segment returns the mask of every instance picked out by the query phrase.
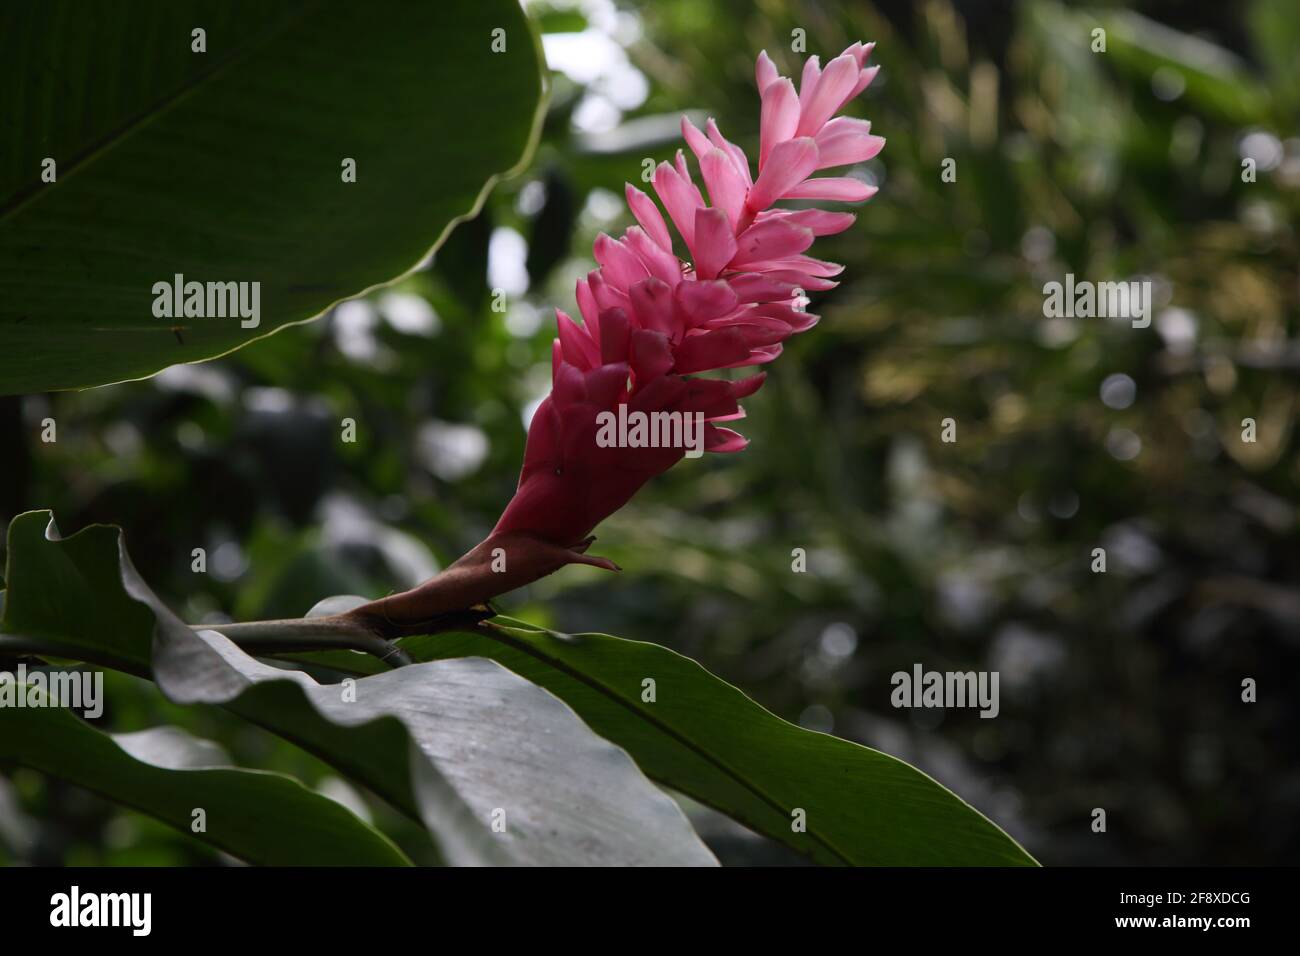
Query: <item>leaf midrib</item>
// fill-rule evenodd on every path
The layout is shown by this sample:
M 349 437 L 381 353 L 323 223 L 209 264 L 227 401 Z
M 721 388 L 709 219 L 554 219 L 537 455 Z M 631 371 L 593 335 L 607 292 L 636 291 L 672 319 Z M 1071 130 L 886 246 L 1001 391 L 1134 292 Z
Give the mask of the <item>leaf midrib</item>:
M 4 224 L 35 203 L 137 132 L 166 115 L 209 83 L 218 79 L 236 64 L 299 21 L 311 8 L 320 6 L 321 0 L 303 0 L 297 7 L 285 13 L 281 19 L 246 37 L 185 83 L 132 117 L 97 141 L 83 148 L 65 162 L 55 183 L 43 183 L 38 179 L 19 189 L 13 196 L 0 205 L 0 225 Z
M 486 622 L 481 627 L 480 633 L 506 644 L 565 674 L 603 695 L 697 755 L 707 763 L 757 797 L 780 815 L 786 814 L 785 807 L 756 784 L 674 728 L 630 703 L 625 697 L 602 682 L 545 653 L 527 641 L 510 635 L 505 627 Z M 831 854 L 848 866 L 857 865 L 854 860 L 826 837 L 809 826 L 808 833 Z M 692 797 L 734 818 L 737 810 L 722 808 L 698 794 L 691 793 Z M 666 785 L 681 789 L 678 784 L 661 780 Z

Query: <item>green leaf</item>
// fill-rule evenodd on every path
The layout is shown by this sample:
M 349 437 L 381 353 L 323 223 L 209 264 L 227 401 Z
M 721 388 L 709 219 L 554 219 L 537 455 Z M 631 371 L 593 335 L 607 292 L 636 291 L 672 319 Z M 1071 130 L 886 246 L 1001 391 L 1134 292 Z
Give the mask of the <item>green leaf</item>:
M 321 685 L 306 674 L 255 661 L 218 632 L 191 629 L 160 603 L 130 565 L 117 528 L 96 525 L 60 541 L 49 512 L 29 512 L 16 518 L 10 528 L 9 586 L 0 650 L 39 652 L 42 641 L 51 641 L 57 654 L 76 648 L 85 660 L 113 664 L 153 635 L 152 672 L 162 691 L 176 704 L 218 704 L 299 745 L 427 826 L 452 864 L 611 864 L 712 865 L 717 862 L 697 837 L 677 804 L 648 780 L 623 750 L 595 735 L 569 707 L 553 695 L 487 659 L 461 659 L 418 664 L 339 685 Z M 114 639 L 98 647 L 99 628 L 83 629 L 86 621 L 121 614 L 132 602 L 145 613 L 130 612 L 131 635 L 120 623 L 106 630 Z M 75 618 L 60 610 L 71 606 L 83 609 Z M 54 569 L 58 575 L 42 579 L 42 569 Z
M 1033 858 L 1000 828 L 931 777 L 892 756 L 828 735 L 809 731 L 780 719 L 695 662 L 664 647 L 600 634 L 565 635 L 499 617 L 490 634 L 443 634 L 407 639 L 402 646 L 418 660 L 474 655 L 491 658 L 564 699 L 597 733 L 627 749 L 647 775 L 822 863 L 862 865 L 1037 865 Z M 655 680 L 655 702 L 642 702 L 643 680 Z M 798 808 L 806 812 L 806 833 L 791 828 Z
M 1300 22 L 1292 0 L 1254 0 L 1249 9 L 1246 19 L 1255 51 L 1267 70 L 1270 90 L 1282 104 L 1293 109 L 1300 103 L 1300 77 L 1295 68 L 1296 51 L 1300 49 Z
M 52 0 L 37 4 L 8 4 L 0 13 L 0 33 L 8 40 L 0 71 L 0 328 L 0 394 L 80 387 L 147 376 L 168 365 L 215 357 L 414 269 L 461 218 L 475 214 L 493 183 L 521 166 L 535 143 L 541 119 L 542 63 L 537 37 L 515 0 L 477 0 L 473 3 L 325 2 L 277 4 L 172 0 L 109 5 Z M 188 282 L 260 282 L 260 324 L 242 329 L 240 317 L 156 318 L 154 285 L 178 274 Z M 192 52 L 192 29 L 206 29 L 206 52 Z M 343 160 L 356 160 L 356 182 L 343 182 Z M 504 31 L 505 52 L 492 52 L 493 30 Z M 55 161 L 55 182 L 41 181 L 46 158 Z
M 313 792 L 296 779 L 277 773 L 226 766 L 218 746 L 192 737 L 177 727 L 159 727 L 119 736 L 102 733 L 63 708 L 0 706 L 0 757 L 101 794 L 112 801 L 150 815 L 199 840 L 250 863 L 268 865 L 409 865 L 409 861 L 386 837 L 332 799 Z M 204 830 L 192 831 L 193 812 L 200 807 L 204 813 Z M 27 696 L 28 684 L 10 684 L 9 691 Z
M 596 732 L 625 748 L 650 778 L 685 794 L 822 863 L 866 865 L 1038 865 L 1008 834 L 931 777 L 892 756 L 828 735 L 809 731 L 780 719 L 690 659 L 662 646 L 597 634 L 563 634 L 498 616 L 479 633 L 448 633 L 407 638 L 400 645 L 417 661 L 472 655 L 493 659 L 565 700 Z M 375 673 L 383 664 L 350 651 L 287 655 L 291 660 L 358 674 Z M 806 811 L 807 831 L 799 834 L 790 827 L 794 808 Z M 656 702 L 642 702 L 643 679 L 655 679 Z
M 112 569 L 129 562 L 116 529 L 98 524 L 67 540 L 61 539 L 51 512 L 29 512 L 15 518 L 8 528 L 6 576 L 8 583 L 0 616 L 0 634 L 9 636 L 11 647 L 19 639 L 37 640 L 47 648 L 46 653 L 74 659 L 87 659 L 140 676 L 149 676 L 153 620 L 148 608 L 131 599 L 120 586 L 98 569 Z
M 688 658 L 662 646 L 599 634 L 564 635 L 499 615 L 479 633 L 446 633 L 408 638 L 399 643 L 415 660 L 428 661 L 472 655 L 493 659 L 566 701 L 596 732 L 625 748 L 647 775 L 822 863 L 864 865 L 1038 865 L 1031 855 L 1000 828 L 928 775 L 887 754 L 785 722 Z M 374 674 L 384 666 L 373 658 L 344 650 L 285 655 L 286 659 L 354 674 Z M 795 807 L 807 811 L 807 832 L 797 834 L 790 827 Z M 644 703 L 641 697 L 646 676 L 656 681 L 656 702 Z
M 1229 121 L 1242 124 L 1263 121 L 1268 115 L 1271 93 L 1252 73 L 1247 64 L 1232 52 L 1201 37 L 1181 32 L 1131 11 L 1115 11 L 1098 17 L 1108 36 L 1108 50 L 1119 67 L 1134 73 L 1145 83 L 1157 69 L 1166 68 L 1183 79 L 1187 101 L 1200 109 Z

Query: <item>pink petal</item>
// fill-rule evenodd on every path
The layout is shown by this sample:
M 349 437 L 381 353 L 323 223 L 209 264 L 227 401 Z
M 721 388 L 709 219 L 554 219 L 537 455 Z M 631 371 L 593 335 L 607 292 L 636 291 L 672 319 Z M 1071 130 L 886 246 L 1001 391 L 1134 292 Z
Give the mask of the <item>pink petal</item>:
M 607 281 L 600 270 L 596 270 L 587 274 L 587 281 L 593 296 L 602 313 L 607 309 L 616 308 L 628 308 L 629 302 L 626 292 L 616 288 Z
M 784 348 L 782 344 L 771 345 L 758 347 L 753 350 L 746 361 L 738 362 L 729 367 L 743 367 L 770 363 L 780 356 Z
M 632 333 L 630 348 L 630 363 L 632 371 L 638 382 L 646 382 L 663 375 L 673 368 L 674 356 L 668 337 L 662 333 L 646 329 L 638 329 Z
M 815 92 L 817 84 L 821 74 L 820 61 L 818 56 L 812 56 L 805 63 L 802 71 L 799 90 L 801 111 L 811 100 Z
M 630 227 L 625 234 L 623 241 L 626 245 L 638 258 L 649 274 L 672 286 L 681 281 L 681 265 L 676 256 L 666 251 L 649 237 L 638 227 Z
M 792 328 L 786 324 L 774 320 L 760 323 L 731 326 L 740 333 L 750 349 L 782 342 L 789 338 L 793 333 Z
M 595 437 L 596 426 L 595 417 L 597 410 L 594 406 L 586 402 L 569 405 L 558 403 L 561 421 L 561 429 L 563 433 L 561 455 L 565 462 L 589 460 L 597 448 Z
M 696 210 L 694 242 L 691 248 L 695 261 L 696 272 L 700 279 L 714 279 L 736 253 L 735 238 L 730 224 L 723 210 L 705 207 Z
M 687 336 L 677 348 L 675 369 L 678 374 L 688 374 L 730 367 L 747 361 L 752 349 L 739 331 L 732 329 L 722 329 Z
M 867 43 L 863 43 L 859 41 L 845 51 L 847 53 L 852 53 L 854 56 L 859 68 L 864 68 L 876 45 L 874 41 Z
M 787 302 L 774 302 L 764 304 L 756 307 L 756 314 L 768 319 L 787 323 L 795 334 L 806 331 L 816 325 L 821 317 L 794 307 Z
M 600 342 L 600 357 L 603 364 L 609 364 L 627 361 L 629 351 L 630 331 L 630 322 L 626 311 L 620 308 L 614 308 L 601 313 L 600 320 L 601 337 Z
M 656 377 L 644 383 L 638 382 L 635 393 L 628 402 L 629 411 L 639 411 L 660 410 L 677 405 L 685 396 L 689 389 L 687 381 L 678 375 Z
M 688 392 L 682 400 L 681 410 L 685 412 L 702 412 L 709 420 L 717 416 L 726 416 L 735 413 L 739 407 L 731 389 L 731 382 L 719 379 L 692 378 L 688 380 Z
M 600 408 L 611 408 L 624 396 L 629 372 L 629 365 L 625 361 L 600 366 L 584 374 L 587 400 Z
M 748 440 L 743 436 L 732 430 L 715 426 L 707 423 L 705 429 L 705 450 L 718 453 L 733 453 L 741 451 L 748 445 Z
M 737 405 L 730 407 L 720 404 L 710 409 L 700 409 L 706 423 L 713 423 L 731 421 L 742 419 L 746 416 L 745 410 Z
M 576 284 L 575 294 L 577 303 L 581 314 L 587 327 L 593 331 L 593 336 L 599 338 L 599 307 L 586 279 L 580 279 Z
M 860 70 L 854 56 L 842 54 L 831 61 L 822 73 L 810 98 L 805 100 L 801 97 L 800 121 L 796 132 L 797 136 L 814 136 L 822 127 L 848 99 L 858 81 Z
M 759 261 L 747 264 L 746 268 L 750 271 L 768 274 L 785 270 L 792 270 L 818 277 L 830 277 L 838 275 L 844 271 L 843 265 L 814 258 L 809 256 L 797 254 L 783 258 Z
M 729 314 L 737 307 L 739 300 L 736 293 L 728 282 L 720 280 L 698 280 L 680 282 L 674 290 L 674 300 L 688 327 L 702 324 L 712 319 Z
M 804 316 L 805 320 L 803 323 L 791 326 L 792 330 L 795 334 L 799 334 L 808 331 L 817 325 L 821 321 L 821 316 L 817 314 L 806 312 L 799 312 L 800 315 Z
M 622 290 L 627 290 L 635 283 L 648 276 L 649 272 L 638 257 L 625 245 L 603 233 L 597 236 L 593 246 L 594 256 L 601 266 L 602 277 L 613 286 Z
M 672 242 L 667 226 L 654 201 L 642 191 L 629 184 L 625 184 L 625 193 L 629 207 L 640 226 L 658 245 L 668 252 L 672 253 Z
M 808 180 L 786 192 L 783 198 L 794 199 L 829 200 L 851 202 L 863 201 L 871 198 L 878 191 L 878 187 L 868 185 L 852 177 L 830 177 Z
M 591 339 L 584 327 L 580 326 L 567 314 L 557 309 L 557 324 L 564 362 L 581 370 L 586 370 L 601 364 L 595 342 Z
M 737 238 L 737 251 L 731 262 L 733 268 L 742 269 L 746 263 L 763 260 L 780 259 L 800 254 L 810 247 L 815 239 L 811 230 L 780 220 L 770 220 L 750 227 Z
M 820 277 L 796 270 L 778 270 L 767 273 L 770 278 L 777 281 L 788 283 L 791 290 L 798 289 L 805 291 L 825 291 L 835 288 L 839 283 L 827 278 Z
M 715 121 L 710 116 L 706 125 L 709 140 L 716 147 L 724 152 L 733 162 L 747 189 L 753 183 L 747 156 L 739 146 L 727 140 L 721 133 Z
M 694 189 L 694 186 L 684 154 L 682 150 L 678 149 L 675 154 L 674 161 L 675 168 L 681 178 Z
M 743 417 L 743 410 L 739 409 L 738 400 L 755 393 L 766 378 L 765 372 L 747 378 L 734 381 L 721 379 L 692 378 L 687 380 L 688 388 L 686 395 L 682 398 L 680 407 L 681 411 L 702 412 L 707 420 L 718 421 Z
M 858 79 L 849 95 L 848 99 L 852 99 L 858 95 L 869 86 L 880 70 L 880 66 L 879 65 L 861 70 Z
M 653 178 L 653 185 L 670 218 L 689 248 L 693 244 L 695 210 L 704 205 L 702 197 L 692 183 L 682 177 L 678 171 L 670 164 L 663 162 L 657 168 Z
M 524 457 L 525 468 L 540 462 L 552 460 L 558 452 L 559 440 L 559 417 L 552 395 L 543 400 L 535 413 L 529 425 Z
M 745 378 L 735 380 L 730 383 L 732 395 L 738 400 L 748 397 L 757 392 L 764 383 L 767 376 L 765 372 L 761 372 Z
M 683 137 L 697 159 L 702 159 L 705 154 L 712 148 L 709 140 L 690 120 L 684 113 L 681 117 L 680 126 Z
M 801 210 L 770 210 L 765 216 L 779 217 L 791 223 L 811 230 L 815 236 L 823 236 L 837 234 L 849 228 L 856 221 L 856 216 L 851 213 L 826 211 L 817 209 L 805 209 Z M 763 221 L 764 217 L 760 216 L 758 221 Z
M 553 376 L 552 393 L 557 405 L 562 407 L 585 401 L 587 396 L 584 377 L 581 370 L 564 361 Z
M 779 199 L 785 196 L 816 169 L 818 158 L 817 147 L 811 137 L 801 137 L 778 144 L 773 150 L 748 196 L 746 206 L 753 214 L 766 209 Z
M 733 232 L 743 209 L 748 188 L 731 159 L 721 149 L 711 148 L 700 161 L 701 171 L 713 205 L 724 211 Z
M 755 75 L 757 88 L 761 96 L 772 82 L 779 78 L 779 71 L 764 49 L 757 57 Z
M 823 169 L 863 162 L 871 159 L 878 155 L 886 144 L 886 139 L 871 134 L 864 137 L 854 136 L 841 136 L 829 141 L 824 149 L 819 146 L 820 156 L 819 169 Z
M 881 137 L 870 135 L 871 122 L 845 117 L 838 117 L 827 123 L 815 138 L 819 150 L 820 162 L 819 169 L 865 161 L 875 157 L 885 145 L 885 140 Z
M 761 111 L 759 168 L 761 172 L 775 146 L 792 138 L 799 123 L 799 100 L 793 84 L 789 79 L 781 78 L 774 82 L 763 92 Z
M 727 281 L 735 292 L 741 303 L 765 302 L 790 298 L 797 285 L 757 273 L 746 273 L 729 277 Z
M 676 330 L 675 315 L 673 304 L 672 288 L 666 283 L 658 279 L 651 277 L 635 284 L 630 290 L 630 297 L 636 317 L 638 327 L 657 331 L 672 338 Z
M 751 305 L 731 315 L 718 318 L 711 320 L 702 327 L 707 331 L 714 331 L 724 328 L 740 328 L 757 326 L 781 332 L 787 335 L 790 333 L 790 324 L 782 321 L 778 318 L 768 317 L 755 310 L 767 307 Z

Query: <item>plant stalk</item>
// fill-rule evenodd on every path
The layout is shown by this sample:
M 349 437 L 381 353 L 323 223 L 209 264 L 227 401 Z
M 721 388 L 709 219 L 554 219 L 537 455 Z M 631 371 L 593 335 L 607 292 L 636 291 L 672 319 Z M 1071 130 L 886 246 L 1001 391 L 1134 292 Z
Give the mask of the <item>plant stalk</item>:
M 196 630 L 216 630 L 247 651 L 264 654 L 349 649 L 367 652 L 394 667 L 412 663 L 411 656 L 392 642 L 401 637 L 471 629 L 496 614 L 490 603 L 493 598 L 531 583 L 571 564 L 583 564 L 618 571 L 618 566 L 608 559 L 585 554 L 593 536 L 567 548 L 527 533 L 493 534 L 461 558 L 417 587 L 373 601 L 346 612 L 325 617 L 192 626 Z
M 414 662 L 404 650 L 368 629 L 338 615 L 326 617 L 291 619 L 208 625 L 190 625 L 194 631 L 209 630 L 220 633 L 245 650 L 263 654 L 294 653 L 341 649 L 356 650 L 371 654 L 392 666 L 400 666 Z

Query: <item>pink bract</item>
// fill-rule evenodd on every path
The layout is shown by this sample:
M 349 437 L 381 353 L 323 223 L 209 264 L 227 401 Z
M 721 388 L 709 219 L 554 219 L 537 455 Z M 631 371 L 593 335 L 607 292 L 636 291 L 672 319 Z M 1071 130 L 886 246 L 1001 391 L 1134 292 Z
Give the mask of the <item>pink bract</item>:
M 784 340 L 815 325 L 819 318 L 803 310 L 805 292 L 831 289 L 842 267 L 806 255 L 816 237 L 842 232 L 855 221 L 852 213 L 774 207 L 780 200 L 864 201 L 877 189 L 849 177 L 813 177 L 820 170 L 867 161 L 881 152 L 885 139 L 870 133 L 870 122 L 834 115 L 870 84 L 879 68 L 865 65 L 874 44 L 855 43 L 822 68 L 814 55 L 805 63 L 798 91 L 763 52 L 757 59 L 756 79 L 762 102 L 758 175 L 754 177 L 744 150 L 725 139 L 711 118 L 702 132 L 683 116 L 682 135 L 696 159 L 709 203 L 694 181 L 682 151 L 656 169 L 652 184 L 690 259 L 684 262 L 674 251 L 671 231 L 654 200 L 630 184 L 625 187 L 628 204 L 636 222 L 619 240 L 600 234 L 593 249 L 598 268 L 576 284 L 581 323 L 557 309 L 558 336 L 553 345 L 553 388 L 532 419 L 518 488 L 492 534 L 527 533 L 564 547 L 576 546 L 600 521 L 624 505 L 641 486 L 682 459 L 684 448 L 601 447 L 596 440 L 598 414 L 626 404 L 629 411 L 703 413 L 705 451 L 737 452 L 747 440 L 722 424 L 744 417 L 739 402 L 762 386 L 764 374 L 733 380 L 690 377 L 707 371 L 765 365 L 780 356 Z

